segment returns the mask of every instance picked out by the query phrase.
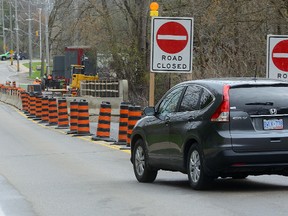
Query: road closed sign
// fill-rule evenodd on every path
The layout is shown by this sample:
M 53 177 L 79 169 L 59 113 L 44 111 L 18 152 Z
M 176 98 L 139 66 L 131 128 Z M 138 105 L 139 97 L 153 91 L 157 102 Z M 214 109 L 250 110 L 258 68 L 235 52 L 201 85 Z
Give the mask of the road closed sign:
M 188 73 L 192 72 L 193 36 L 193 18 L 181 18 L 153 17 L 152 20 L 151 45 L 151 57 L 150 68 L 152 72 L 166 72 Z
M 266 76 L 269 78 L 284 80 L 288 80 L 288 36 L 278 35 L 268 35 L 267 38 L 267 71 Z

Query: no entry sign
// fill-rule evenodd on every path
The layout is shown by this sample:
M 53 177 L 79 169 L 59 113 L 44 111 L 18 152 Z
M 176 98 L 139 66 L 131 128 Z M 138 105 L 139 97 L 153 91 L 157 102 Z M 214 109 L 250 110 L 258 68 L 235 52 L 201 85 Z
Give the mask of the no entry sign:
M 278 35 L 268 35 L 267 40 L 267 77 L 269 78 L 273 78 L 283 80 L 288 80 L 288 36 Z
M 278 69 L 283 71 L 288 72 L 288 39 L 283 39 L 285 40 L 282 40 L 278 43 L 275 46 L 272 51 L 272 60 L 274 64 Z
M 150 68 L 152 72 L 170 72 L 187 73 L 192 72 L 192 59 L 193 37 L 193 18 L 176 18 L 154 17 L 152 20 L 151 48 L 151 66 Z
M 187 45 L 188 41 L 188 33 L 184 26 L 177 22 L 167 22 L 160 27 L 156 34 L 156 40 L 158 45 L 161 50 L 170 54 L 173 54 L 181 52 Z

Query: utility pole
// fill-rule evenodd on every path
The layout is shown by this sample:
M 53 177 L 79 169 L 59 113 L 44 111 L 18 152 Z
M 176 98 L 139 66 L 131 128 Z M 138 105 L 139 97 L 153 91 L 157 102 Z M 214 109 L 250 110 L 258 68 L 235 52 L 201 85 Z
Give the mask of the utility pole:
M 45 23 L 45 32 L 46 48 L 46 65 L 47 71 L 46 69 L 47 75 L 50 74 L 50 65 L 49 48 L 49 31 L 48 26 L 49 28 L 48 24 L 49 18 L 49 4 L 50 4 L 49 0 L 47 0 L 46 6 Z
M 42 8 L 39 8 L 39 41 L 40 51 L 39 49 L 40 55 L 40 59 L 42 59 L 42 23 L 41 19 L 42 13 Z
M 12 16 L 12 3 L 10 0 L 9 4 L 10 18 L 10 50 L 13 50 L 13 31 Z
M 18 30 L 19 32 L 18 21 L 18 9 L 17 0 L 15 0 L 15 19 L 16 35 L 16 48 L 17 56 L 16 54 L 17 64 L 17 72 L 19 72 L 20 71 L 19 66 L 19 60 L 18 55 L 20 58 L 19 53 L 19 37 Z
M 13 64 L 13 31 L 12 16 L 12 0 L 8 3 L 10 3 L 10 8 L 9 6 L 10 12 L 10 52 L 9 50 L 10 54 L 10 61 L 12 66 Z
M 79 4 L 78 0 L 74 0 L 75 4 L 74 6 L 75 8 L 75 13 L 74 18 L 75 16 L 74 20 L 78 20 L 76 22 L 77 27 L 76 25 L 76 29 L 74 33 L 75 34 L 74 39 L 75 37 L 74 41 L 74 45 L 79 46 L 79 34 L 80 36 L 78 25 L 79 25 L 78 21 L 79 23 Z
M 28 4 L 28 8 L 29 12 L 28 10 L 29 15 L 28 13 L 29 30 L 28 32 L 29 36 L 29 77 L 31 77 L 32 73 L 32 42 L 31 27 L 31 0 L 29 0 Z
M 1 4 L 2 2 L 2 25 L 3 29 L 2 27 L 3 42 L 3 50 L 5 54 L 6 52 L 6 43 L 5 28 L 5 23 L 4 16 L 5 18 L 4 9 L 4 0 L 2 0 Z

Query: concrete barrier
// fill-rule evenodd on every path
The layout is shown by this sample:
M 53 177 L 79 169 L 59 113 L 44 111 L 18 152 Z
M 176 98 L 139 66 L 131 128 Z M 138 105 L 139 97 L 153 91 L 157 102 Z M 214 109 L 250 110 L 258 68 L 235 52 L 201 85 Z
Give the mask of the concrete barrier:
M 91 97 L 85 96 L 87 97 L 66 97 L 68 108 L 70 108 L 70 102 L 74 100 L 75 99 L 78 101 L 82 100 L 80 99 L 84 99 L 88 102 L 89 106 L 89 114 L 92 115 L 98 115 L 100 110 L 100 106 L 103 101 L 109 102 L 111 105 L 112 110 L 112 114 L 110 115 L 119 116 L 120 112 L 120 105 L 123 100 L 122 98 L 99 98 Z
M 87 101 L 89 105 L 89 114 L 93 116 L 94 115 L 98 115 L 100 110 L 100 106 L 103 101 L 109 102 L 111 105 L 112 111 L 111 115 L 114 116 L 119 116 L 120 114 L 120 105 L 122 101 L 123 103 L 123 98 L 117 97 L 119 98 L 98 98 L 86 96 L 84 97 L 66 97 L 68 109 L 70 108 L 70 102 L 76 99 L 78 101 L 83 100 L 83 99 Z M 14 106 L 20 109 L 22 108 L 22 104 L 21 97 L 16 95 L 13 95 L 8 93 L 6 94 L 1 92 L 0 95 L 0 99 L 1 101 Z M 63 97 L 56 97 L 57 99 Z

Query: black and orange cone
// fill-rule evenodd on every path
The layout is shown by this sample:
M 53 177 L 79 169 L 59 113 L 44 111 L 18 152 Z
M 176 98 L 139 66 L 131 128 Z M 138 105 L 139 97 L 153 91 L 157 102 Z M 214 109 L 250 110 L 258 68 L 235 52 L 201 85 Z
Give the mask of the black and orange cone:
M 127 143 L 127 139 L 128 125 L 129 109 L 129 105 L 125 103 L 121 103 L 120 108 L 119 128 L 118 133 L 118 141 L 113 144 L 118 145 L 126 145 Z
M 49 109 L 48 114 L 48 122 L 47 126 L 52 126 L 57 125 L 58 121 L 57 105 L 57 101 L 56 98 L 49 98 L 48 102 L 49 106 L 48 104 Z
M 23 91 L 19 94 L 21 94 L 22 106 L 22 111 L 25 113 L 29 112 L 28 111 L 28 93 L 24 91 Z
M 29 96 L 30 94 L 30 109 L 29 111 L 30 115 L 28 115 L 28 118 L 35 118 L 36 116 L 36 97 L 34 93 L 30 93 Z
M 44 96 L 43 98 L 42 96 L 42 104 L 41 117 L 41 121 L 38 123 L 48 123 L 49 119 L 49 100 L 48 96 Z
M 129 113 L 128 122 L 128 126 L 127 141 L 126 148 L 119 148 L 122 149 L 130 148 L 131 137 L 133 129 L 139 119 L 141 119 L 142 115 L 142 110 L 140 106 L 129 106 Z
M 80 102 L 78 102 L 78 117 L 77 130 L 77 134 L 73 135 L 74 136 L 89 136 L 91 135 L 90 130 L 89 115 L 89 111 L 88 102 L 85 100 L 80 100 Z
M 92 140 L 97 141 L 101 140 L 109 142 L 115 142 L 115 140 L 111 138 L 110 139 L 110 134 L 111 116 L 111 104 L 108 102 L 102 102 L 100 106 L 100 111 L 98 121 L 97 131 L 96 136 L 94 136 L 93 135 Z
M 29 117 L 30 114 L 31 116 L 30 112 L 31 102 L 31 98 L 30 93 L 27 93 L 27 110 L 26 115 Z
M 42 96 L 38 95 L 36 95 L 36 112 L 35 116 L 37 117 L 33 118 L 33 120 L 41 120 L 42 112 Z
M 70 104 L 70 131 L 67 132 L 67 134 L 76 134 L 78 130 L 78 103 L 74 98 L 74 101 L 71 101 Z
M 68 109 L 67 111 L 67 102 L 65 98 L 60 98 L 62 99 L 58 99 L 58 127 L 55 128 L 60 129 L 64 129 L 69 128 Z

